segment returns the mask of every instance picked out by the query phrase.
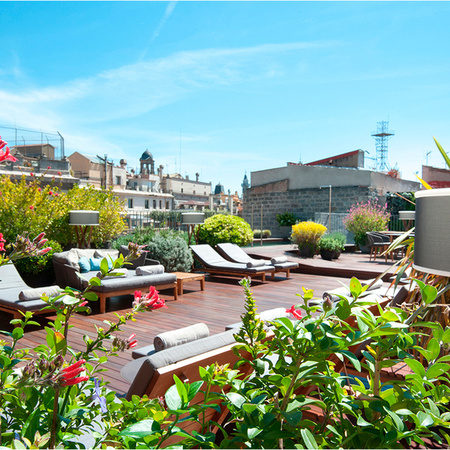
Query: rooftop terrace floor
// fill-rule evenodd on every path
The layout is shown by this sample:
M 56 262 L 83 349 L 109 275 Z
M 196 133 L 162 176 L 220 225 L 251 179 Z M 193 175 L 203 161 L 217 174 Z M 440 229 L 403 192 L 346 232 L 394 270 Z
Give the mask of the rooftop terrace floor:
M 207 276 L 205 290 L 201 291 L 198 282 L 187 283 L 181 296 L 175 301 L 170 291 L 163 291 L 159 294 L 166 300 L 168 308 L 146 313 L 139 313 L 136 322 L 128 322 L 124 327 L 123 338 L 135 332 L 139 346 L 153 344 L 153 338 L 159 333 L 202 322 L 207 324 L 212 334 L 224 331 L 225 326 L 239 321 L 244 311 L 244 300 L 243 289 L 238 283 L 240 277 Z M 286 253 L 290 260 L 298 260 L 301 264 L 300 269 L 287 280 L 284 274 L 279 274 L 274 281 L 261 282 L 256 280 L 252 281 L 252 290 L 259 311 L 280 307 L 288 308 L 302 300 L 294 294 L 302 292 L 302 287 L 313 289 L 316 297 L 320 297 L 325 290 L 340 287 L 339 281 L 348 284 L 351 276 L 358 272 L 358 278 L 367 279 L 385 271 L 391 265 L 382 259 L 369 263 L 369 255 L 354 254 L 342 254 L 338 260 L 331 262 L 322 260 L 319 256 L 313 259 L 305 259 Z M 95 326 L 105 328 L 104 320 L 115 321 L 115 313 L 123 314 L 131 310 L 132 296 L 111 298 L 107 303 L 107 314 L 99 314 L 99 304 L 94 304 L 90 315 L 77 314 L 70 323 L 74 326 L 69 333 L 69 344 L 77 351 L 83 349 L 83 335 L 95 336 Z M 128 384 L 120 375 L 121 368 L 131 360 L 131 350 L 112 358 L 103 366 L 108 369 L 103 375 L 104 379 L 110 383 L 109 387 L 119 393 L 127 392 Z M 256 247 L 245 249 L 249 254 L 263 256 L 269 258 L 275 255 L 279 256 L 292 249 L 291 245 Z M 21 342 L 25 346 L 33 346 L 45 343 L 45 329 L 34 326 L 29 328 Z M 11 329 L 9 324 L 10 316 L 5 314 L 0 317 L 0 328 Z M 55 316 L 50 314 L 45 318 L 36 319 L 44 326 L 48 320 L 53 320 Z

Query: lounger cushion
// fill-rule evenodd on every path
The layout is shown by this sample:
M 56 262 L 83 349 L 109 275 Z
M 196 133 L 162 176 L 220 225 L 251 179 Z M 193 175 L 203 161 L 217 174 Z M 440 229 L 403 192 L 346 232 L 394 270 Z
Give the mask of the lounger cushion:
M 52 297 L 56 296 L 60 294 L 61 290 L 58 286 L 53 285 L 53 286 L 37 288 L 24 290 L 21 291 L 18 296 L 19 300 L 24 301 L 28 301 L 33 300 L 40 299 L 44 292 L 48 297 Z
M 150 356 L 138 359 L 131 363 L 136 373 L 132 383 L 126 395 L 126 399 L 130 399 L 132 395 L 136 395 L 140 396 L 144 395 L 156 371 L 157 370 L 170 365 L 207 352 L 235 343 L 234 334 L 236 330 L 231 330 L 171 348 L 155 353 Z
M 122 267 L 123 268 L 116 269 L 108 273 L 102 280 L 112 279 L 117 278 L 126 278 L 128 275 L 128 271 L 127 269 Z M 96 277 L 100 278 L 102 274 L 103 273 L 99 272 L 96 275 Z M 118 275 L 113 275 L 116 274 Z
M 136 267 L 135 274 L 139 276 L 155 274 L 160 274 L 164 273 L 165 270 L 163 265 L 159 264 L 155 265 L 142 266 Z

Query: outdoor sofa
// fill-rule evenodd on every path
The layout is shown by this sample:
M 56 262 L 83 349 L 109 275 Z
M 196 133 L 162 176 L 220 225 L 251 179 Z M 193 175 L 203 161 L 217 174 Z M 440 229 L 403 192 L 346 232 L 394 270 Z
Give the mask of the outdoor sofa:
M 249 267 L 274 266 L 275 270 L 272 274 L 272 279 L 274 279 L 275 273 L 280 272 L 286 273 L 286 278 L 289 278 L 291 269 L 295 269 L 299 267 L 299 263 L 288 261 L 285 256 L 278 257 L 274 257 L 269 260 L 259 259 L 255 259 L 251 257 L 240 247 L 236 244 L 232 243 L 220 243 L 216 245 L 216 247 L 220 254 L 230 261 L 237 263 L 245 264 Z
M 49 308 L 48 310 L 40 311 L 43 307 L 47 306 L 47 303 L 41 299 L 41 295 L 45 294 L 50 297 L 54 297 L 60 294 L 61 290 L 58 286 L 52 286 L 37 288 L 32 288 L 25 283 L 18 272 L 16 268 L 13 264 L 7 264 L 0 267 L 0 310 L 13 314 L 15 319 L 23 317 L 20 312 L 32 311 L 34 313 L 43 313 L 50 312 Z
M 258 267 L 248 267 L 247 264 L 231 262 L 224 258 L 208 244 L 201 244 L 199 245 L 191 245 L 190 247 L 196 260 L 202 265 L 204 271 L 211 274 L 236 275 L 243 277 L 248 276 L 252 278 L 257 277 L 261 277 L 263 282 L 266 280 L 266 274 L 273 274 L 275 271 L 275 267 L 271 265 L 258 265 Z
M 106 313 L 106 299 L 111 297 L 125 295 L 133 295 L 136 290 L 148 290 L 151 285 L 159 290 L 173 288 L 174 299 L 178 299 L 177 292 L 176 275 L 171 273 L 164 273 L 164 269 L 158 261 L 147 259 L 144 252 L 139 259 L 133 260 L 131 265 L 125 264 L 123 268 L 115 270 L 124 274 L 117 277 L 105 277 L 102 281 L 101 286 L 93 286 L 92 290 L 98 295 L 100 304 L 100 313 Z M 53 254 L 53 262 L 57 284 L 63 288 L 67 286 L 81 291 L 87 286 L 89 279 L 98 275 L 99 271 L 98 265 L 100 260 L 106 257 L 109 261 L 111 256 L 114 261 L 119 256 L 119 252 L 125 256 L 129 253 L 127 246 L 122 246 L 120 250 L 105 250 L 83 249 L 74 248 L 70 250 Z M 153 272 L 139 275 L 142 271 Z

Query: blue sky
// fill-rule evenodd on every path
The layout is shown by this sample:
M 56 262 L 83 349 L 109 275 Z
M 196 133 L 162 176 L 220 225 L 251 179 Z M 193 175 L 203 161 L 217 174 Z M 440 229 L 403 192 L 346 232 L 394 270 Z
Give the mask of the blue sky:
M 167 173 L 179 172 L 192 178 L 199 172 L 202 181 L 221 182 L 227 190 L 239 190 L 245 172 L 283 166 L 288 162 L 307 162 L 358 149 L 368 150 L 370 158 L 375 156 L 375 141 L 371 136 L 379 121 L 387 120 L 395 135 L 389 142 L 389 165 L 398 166 L 404 179 L 415 179 L 414 174 L 427 160 L 430 165 L 444 167 L 433 141 L 433 135 L 450 152 L 450 2 L 62 2 L 1 2 L 0 8 L 0 134 L 11 141 L 11 126 L 61 133 L 65 139 L 66 155 L 76 151 L 93 154 L 106 154 L 116 162 L 125 157 L 130 167 L 137 167 L 140 155 L 147 147 L 153 154 L 157 165 L 163 164 Z M 366 159 L 366 168 L 374 164 Z

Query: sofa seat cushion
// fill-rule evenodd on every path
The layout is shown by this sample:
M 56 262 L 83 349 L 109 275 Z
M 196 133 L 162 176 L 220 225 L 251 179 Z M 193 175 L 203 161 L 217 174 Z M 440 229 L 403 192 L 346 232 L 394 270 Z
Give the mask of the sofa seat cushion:
M 105 292 L 105 293 L 128 289 L 140 290 L 141 289 L 148 290 L 151 285 L 157 287 L 158 285 L 172 283 L 176 282 L 176 274 L 167 273 L 152 275 L 147 275 L 137 276 L 134 270 L 127 270 L 128 276 L 124 278 L 122 277 L 115 277 L 107 279 L 102 279 L 102 286 L 95 286 L 91 289 L 96 292 Z M 86 287 L 90 278 L 98 276 L 96 271 L 91 271 L 82 275 L 86 280 L 82 280 L 83 286 Z
M 19 295 L 22 290 L 21 286 L 16 288 L 12 288 L 0 289 L 0 304 L 12 309 L 24 311 L 38 311 L 47 305 L 47 303 L 40 299 L 26 300 L 23 301 L 19 299 Z
M 198 355 L 235 343 L 234 335 L 235 330 L 228 331 L 164 350 L 153 354 L 150 356 L 134 360 L 124 368 L 123 375 L 128 379 L 133 379 L 132 383 L 126 395 L 126 399 L 130 399 L 132 395 L 136 395 L 140 396 L 144 395 L 152 379 L 154 374 L 157 370 Z

